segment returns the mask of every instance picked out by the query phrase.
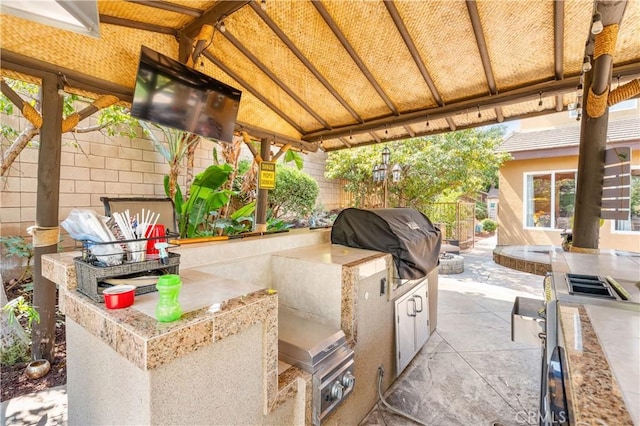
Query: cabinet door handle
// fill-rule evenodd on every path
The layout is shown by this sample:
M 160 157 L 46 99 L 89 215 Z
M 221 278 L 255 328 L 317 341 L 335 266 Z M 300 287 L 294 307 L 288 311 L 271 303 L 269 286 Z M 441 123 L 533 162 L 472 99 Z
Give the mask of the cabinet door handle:
M 420 300 L 420 308 L 415 312 L 419 313 L 423 311 L 423 300 L 421 296 L 419 295 L 414 295 L 413 297 L 415 301 L 416 298 Z M 417 304 L 416 305 L 417 307 Z
M 415 317 L 416 315 L 416 304 L 414 299 L 412 298 L 408 300 L 407 301 L 407 315 L 411 317 Z M 412 312 L 409 311 L 409 302 L 413 302 L 413 307 Z

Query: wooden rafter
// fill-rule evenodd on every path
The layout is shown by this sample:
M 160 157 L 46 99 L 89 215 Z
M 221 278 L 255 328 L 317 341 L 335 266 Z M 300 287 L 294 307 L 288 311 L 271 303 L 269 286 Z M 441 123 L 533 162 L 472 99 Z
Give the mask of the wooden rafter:
M 297 102 L 301 107 L 311 115 L 327 129 L 331 128 L 327 121 L 316 112 L 289 87 L 279 78 L 257 57 L 251 52 L 235 37 L 227 30 L 222 35 L 239 50 L 255 65 L 273 81 L 278 86 Z
M 202 26 L 206 24 L 210 25 L 214 25 L 219 21 L 229 16 L 250 2 L 248 1 L 220 1 L 216 2 L 214 6 L 202 14 L 183 28 L 179 33 L 192 38 L 198 34 Z
M 267 106 L 298 131 L 299 133 L 304 134 L 304 130 L 300 127 L 298 123 L 276 106 L 259 91 L 223 63 L 216 58 L 209 52 L 205 51 L 203 54 L 206 58 L 241 85 Z
M 394 115 L 398 115 L 399 113 L 396 107 L 388 96 L 381 87 L 372 74 L 341 31 L 322 3 L 318 1 L 313 1 L 312 3 L 321 16 L 345 49 L 349 54 L 368 81 Z
M 142 5 L 172 12 L 178 13 L 195 17 L 199 17 L 202 15 L 202 11 L 198 9 L 180 5 L 164 1 L 156 0 L 127 0 L 128 2 Z
M 554 72 L 556 80 L 562 80 L 564 76 L 564 68 L 563 64 L 564 52 L 564 1 L 560 0 L 555 0 L 554 3 Z
M 327 140 L 351 134 L 367 133 L 381 129 L 387 126 L 394 127 L 421 122 L 428 116 L 430 120 L 443 119 L 449 119 L 454 116 L 479 106 L 485 108 L 494 108 L 498 106 L 505 106 L 538 99 L 540 91 L 551 96 L 571 92 L 575 89 L 580 77 L 576 75 L 559 81 L 550 81 L 526 86 L 495 94 L 450 103 L 442 107 L 420 110 L 393 116 L 381 117 L 362 123 L 334 128 L 330 131 L 319 131 L 306 134 L 303 139 L 309 141 L 317 141 L 322 137 Z M 640 62 L 614 67 L 613 74 L 625 76 L 640 74 Z M 455 125 L 451 119 L 449 125 Z
M 131 102 L 133 98 L 133 89 L 126 87 L 72 70 L 18 54 L 4 49 L 0 49 L 0 55 L 2 58 L 2 67 L 20 73 L 33 76 L 38 78 L 42 78 L 46 75 L 51 73 L 64 76 L 65 85 L 65 89 L 70 87 L 92 93 L 101 94 L 113 95 L 126 102 Z
M 254 11 L 290 50 L 307 68 L 329 92 L 352 116 L 358 122 L 363 123 L 364 121 L 359 115 L 346 101 L 317 69 L 294 44 L 278 26 L 254 1 L 248 4 Z
M 491 65 L 485 38 L 478 11 L 476 1 L 474 0 L 467 0 L 466 4 L 471 23 L 483 66 L 484 71 L 491 96 L 497 94 L 497 87 L 493 71 Z M 495 114 L 499 117 L 503 116 L 502 111 L 496 108 Z
M 419 54 L 417 49 L 393 1 L 391 0 L 384 0 L 384 3 L 405 44 L 431 92 L 431 93 L 439 107 L 445 105 L 422 59 Z
M 338 139 L 340 140 L 340 141 L 345 147 L 350 148 L 351 148 L 351 144 L 345 139 L 347 138 L 342 137 Z
M 101 24 L 107 24 L 142 30 L 152 32 L 171 35 L 176 36 L 179 32 L 173 28 L 147 23 L 112 16 L 101 14 L 99 18 Z

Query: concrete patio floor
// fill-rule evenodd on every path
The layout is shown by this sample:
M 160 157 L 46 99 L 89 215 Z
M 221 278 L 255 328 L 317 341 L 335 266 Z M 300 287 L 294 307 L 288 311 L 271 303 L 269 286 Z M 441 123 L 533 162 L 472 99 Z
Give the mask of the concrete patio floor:
M 542 277 L 512 270 L 495 264 L 492 259 L 492 251 L 496 241 L 495 237 L 480 241 L 473 250 L 462 253 L 465 261 L 465 271 L 461 274 L 439 276 L 439 307 L 437 331 L 383 397 L 389 404 L 430 425 L 516 425 L 537 424 L 537 414 L 541 348 L 510 342 L 510 316 L 516 295 L 542 299 Z M 405 425 L 413 422 L 390 411 L 380 401 L 360 425 Z
M 465 263 L 465 271 L 460 274 L 439 276 L 439 306 L 437 331 L 386 393 L 385 398 L 390 404 L 430 425 L 512 425 L 537 424 L 538 387 L 540 363 L 540 348 L 510 342 L 510 317 L 512 305 L 516 296 L 542 298 L 542 277 L 505 268 L 493 262 L 491 254 L 497 240 L 493 237 L 480 241 L 473 250 L 462 253 Z M 67 425 L 66 387 L 59 387 L 2 402 L 1 420 L 3 425 Z M 397 425 L 414 424 L 410 420 L 394 414 L 379 402 L 363 421 L 362 425 Z

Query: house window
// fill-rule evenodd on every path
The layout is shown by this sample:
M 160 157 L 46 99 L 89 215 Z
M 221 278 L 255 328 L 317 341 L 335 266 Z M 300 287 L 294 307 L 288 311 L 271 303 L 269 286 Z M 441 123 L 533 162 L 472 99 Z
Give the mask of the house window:
M 614 226 L 614 231 L 636 232 L 640 232 L 640 169 L 632 169 L 631 172 L 630 205 L 630 220 L 616 220 Z
M 571 229 L 574 212 L 575 197 L 576 171 L 555 172 L 527 174 L 525 178 L 525 223 L 526 227 L 553 229 Z

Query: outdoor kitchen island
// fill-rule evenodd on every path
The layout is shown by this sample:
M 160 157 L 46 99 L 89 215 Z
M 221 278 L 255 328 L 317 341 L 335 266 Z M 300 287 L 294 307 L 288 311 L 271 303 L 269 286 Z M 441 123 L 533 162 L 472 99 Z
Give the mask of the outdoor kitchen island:
M 171 250 L 181 255 L 180 274 L 183 279 L 180 301 L 185 312 L 180 320 L 170 323 L 158 323 L 149 308 L 157 298 L 157 293 L 140 294 L 131 308 L 111 310 L 76 291 L 74 252 L 43 256 L 43 274 L 60 288 L 60 305 L 66 316 L 69 418 L 70 424 L 312 424 L 312 375 L 298 368 L 278 361 L 278 308 L 284 308 L 308 319 L 335 327 L 335 314 L 325 316 L 282 303 L 297 271 L 307 271 L 306 279 L 299 282 L 299 288 L 320 278 L 315 271 L 309 269 L 308 256 L 320 256 L 326 272 L 335 269 L 323 278 L 325 291 L 319 297 L 339 294 L 338 306 L 331 306 L 332 312 L 337 312 L 349 346 L 355 353 L 355 384 L 352 392 L 322 423 L 359 422 L 374 404 L 378 365 L 384 365 L 383 391 L 395 379 L 393 359 L 394 355 L 392 298 L 421 284 L 415 281 L 393 289 L 390 254 L 328 244 L 329 230 L 296 230 L 289 233 L 221 242 L 185 245 Z M 429 285 L 438 286 L 436 269 L 430 276 Z M 292 251 L 298 250 L 304 257 L 296 261 Z
M 551 254 L 552 280 L 551 295 L 558 305 L 558 324 L 562 338 L 558 339 L 566 353 L 569 383 L 567 394 L 572 424 L 595 424 L 640 425 L 640 287 L 640 253 L 629 253 L 603 249 L 599 254 L 587 254 L 568 252 L 556 252 Z M 572 284 L 574 277 L 583 283 L 588 276 L 600 277 L 605 286 L 610 283 L 607 278 L 614 278 L 614 286 L 609 286 L 608 295 L 598 296 L 581 292 L 578 284 Z M 620 287 L 628 300 L 624 300 L 615 289 L 615 284 Z

